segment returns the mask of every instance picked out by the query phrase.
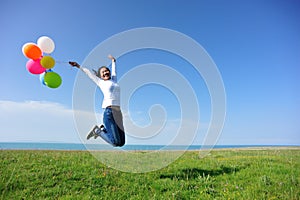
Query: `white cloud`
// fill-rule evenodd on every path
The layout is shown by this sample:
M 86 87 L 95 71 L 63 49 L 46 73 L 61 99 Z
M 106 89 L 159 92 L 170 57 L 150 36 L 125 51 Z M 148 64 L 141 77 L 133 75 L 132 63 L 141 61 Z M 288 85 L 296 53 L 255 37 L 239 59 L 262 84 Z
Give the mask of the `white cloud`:
M 157 120 L 150 121 L 147 126 L 140 126 L 131 121 L 129 114 L 124 114 L 124 121 L 126 132 L 130 142 L 134 144 L 169 145 L 190 145 L 191 143 L 196 144 L 202 144 L 208 127 L 208 123 L 200 123 L 196 120 L 188 119 L 174 119 L 166 118 L 162 117 Z
M 1 125 L 0 142 L 55 142 L 80 143 L 85 140 L 86 134 L 93 125 L 95 117 L 95 113 L 83 111 L 76 111 L 76 114 L 81 116 L 82 121 L 78 122 L 80 126 L 79 128 L 80 136 L 78 133 L 76 127 L 76 123 L 73 116 L 73 109 L 67 108 L 60 104 L 52 102 L 30 101 L 22 102 L 4 101 L 0 101 L 0 119 Z M 127 144 L 169 144 L 173 142 L 176 144 L 188 144 L 193 136 L 192 130 L 198 124 L 194 120 L 168 119 L 164 118 L 163 126 L 161 126 L 161 122 L 153 120 L 151 126 L 139 127 L 132 126 L 132 122 L 128 123 L 130 117 L 125 110 L 123 114 L 124 120 L 124 125 L 127 132 Z M 202 141 L 207 125 L 202 124 L 198 126 L 199 130 L 196 136 L 197 143 Z M 97 123 L 101 123 L 102 119 L 102 114 L 96 113 L 96 119 Z M 104 143 L 99 140 L 90 142 Z M 136 130 L 143 131 L 140 136 L 138 131 Z M 157 132 L 153 134 L 152 130 L 157 130 Z M 178 131 L 181 127 L 182 129 L 179 134 Z
M 0 106 L 1 136 L 0 141 L 3 142 L 73 142 L 80 142 L 77 135 L 73 119 L 73 111 L 67 108 L 60 104 L 51 102 L 28 101 L 24 102 L 0 101 Z

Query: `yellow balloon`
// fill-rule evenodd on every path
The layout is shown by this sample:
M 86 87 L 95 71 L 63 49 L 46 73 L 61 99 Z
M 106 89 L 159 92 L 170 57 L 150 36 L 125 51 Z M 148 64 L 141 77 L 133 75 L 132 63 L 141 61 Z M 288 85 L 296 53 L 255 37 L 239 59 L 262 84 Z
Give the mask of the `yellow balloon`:
M 40 63 L 41 61 L 41 64 L 44 68 L 49 69 L 53 68 L 55 64 L 55 60 L 50 56 L 45 56 L 41 59 Z

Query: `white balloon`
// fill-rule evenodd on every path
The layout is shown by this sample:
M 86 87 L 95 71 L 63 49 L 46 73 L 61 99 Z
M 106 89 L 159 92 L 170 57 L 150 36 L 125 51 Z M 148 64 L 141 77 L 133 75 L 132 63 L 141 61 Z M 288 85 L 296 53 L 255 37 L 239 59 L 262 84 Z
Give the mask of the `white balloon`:
M 55 45 L 53 40 L 47 36 L 44 36 L 40 37 L 37 41 L 38 48 L 39 46 L 40 48 L 42 51 L 42 52 L 47 53 L 49 54 L 53 52 L 55 48 Z

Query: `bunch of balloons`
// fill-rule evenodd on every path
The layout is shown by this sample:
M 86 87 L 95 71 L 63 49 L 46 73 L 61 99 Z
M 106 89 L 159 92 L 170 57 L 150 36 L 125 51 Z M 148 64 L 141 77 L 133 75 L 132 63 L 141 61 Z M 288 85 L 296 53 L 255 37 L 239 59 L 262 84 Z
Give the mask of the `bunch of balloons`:
M 26 64 L 26 67 L 29 72 L 33 74 L 39 74 L 40 76 L 40 80 L 42 84 L 49 87 L 50 88 L 57 88 L 61 85 L 62 81 L 62 80 L 59 74 L 55 73 L 52 69 L 55 65 L 55 61 L 50 55 L 54 50 L 55 49 L 55 45 L 52 39 L 47 36 L 42 36 L 37 40 L 37 44 L 30 42 L 29 43 L 25 43 L 22 48 L 22 51 L 25 57 L 29 58 L 29 59 Z

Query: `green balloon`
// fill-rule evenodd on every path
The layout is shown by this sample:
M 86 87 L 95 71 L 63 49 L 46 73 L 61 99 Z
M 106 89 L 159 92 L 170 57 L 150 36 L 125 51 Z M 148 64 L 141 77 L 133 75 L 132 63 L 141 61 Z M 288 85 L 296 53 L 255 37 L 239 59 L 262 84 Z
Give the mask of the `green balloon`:
M 44 81 L 46 85 L 47 86 L 51 88 L 57 88 L 61 85 L 62 81 L 62 80 L 59 74 L 58 74 L 54 72 L 47 72 L 44 77 Z

